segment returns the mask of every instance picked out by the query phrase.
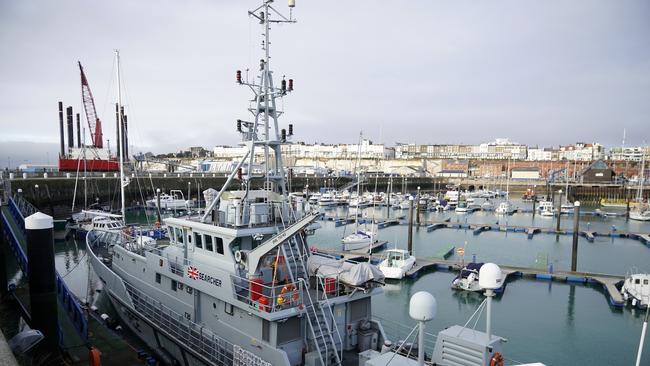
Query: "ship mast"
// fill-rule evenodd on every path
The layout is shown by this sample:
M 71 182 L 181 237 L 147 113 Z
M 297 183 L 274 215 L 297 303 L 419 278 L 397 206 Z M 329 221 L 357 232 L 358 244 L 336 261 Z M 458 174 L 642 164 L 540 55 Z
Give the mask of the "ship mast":
M 123 169 L 124 161 L 123 155 L 124 153 L 124 149 L 120 147 L 119 152 L 120 182 L 121 196 L 121 211 L 122 219 L 126 221 L 125 214 L 125 186 L 124 167 Z M 120 65 L 119 54 L 119 50 L 115 49 L 116 62 L 117 84 L 117 95 L 118 111 L 121 111 L 122 106 L 121 93 Z M 123 113 L 118 113 L 119 117 L 118 146 L 124 146 L 123 143 L 124 139 L 123 132 Z
M 234 178 L 238 176 L 245 188 L 247 198 L 251 180 L 257 180 L 264 179 L 264 189 L 282 194 L 286 199 L 288 194 L 283 163 L 281 148 L 287 137 L 293 135 L 293 126 L 289 124 L 289 133 L 285 129 L 279 130 L 278 119 L 284 112 L 277 109 L 276 98 L 281 98 L 293 90 L 293 79 L 286 80 L 282 79 L 280 88 L 273 85 L 273 72 L 270 67 L 270 32 L 272 23 L 296 23 L 292 16 L 292 10 L 295 5 L 295 0 L 288 0 L 290 14 L 287 18 L 272 6 L 273 0 L 264 0 L 261 6 L 247 12 L 250 16 L 256 18 L 263 27 L 263 39 L 261 45 L 264 55 L 260 62 L 260 72 L 255 81 L 243 80 L 241 70 L 236 71 L 236 82 L 241 85 L 248 86 L 255 96 L 250 101 L 252 106 L 248 108 L 253 117 L 252 121 L 237 120 L 237 131 L 241 133 L 247 151 L 237 165 L 216 197 L 206 209 L 201 221 L 205 222 Z M 256 147 L 262 147 L 264 155 L 264 170 L 263 175 L 253 176 L 253 167 Z M 242 165 L 247 164 L 246 177 L 242 173 Z M 270 154 L 272 150 L 275 159 L 271 165 Z

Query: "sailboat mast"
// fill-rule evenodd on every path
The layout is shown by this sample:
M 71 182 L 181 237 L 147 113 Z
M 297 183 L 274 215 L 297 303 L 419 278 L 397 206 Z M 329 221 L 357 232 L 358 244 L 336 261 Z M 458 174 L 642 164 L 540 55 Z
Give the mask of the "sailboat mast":
M 118 129 L 118 138 L 119 136 L 118 146 L 124 146 L 123 143 L 124 139 L 123 132 L 123 116 L 121 112 L 122 105 L 121 92 L 121 80 L 120 69 L 119 50 L 115 50 L 116 60 L 117 83 L 118 111 L 119 124 Z M 124 168 L 123 170 L 124 160 L 123 154 L 124 148 L 119 149 L 120 182 L 121 196 L 121 214 L 124 221 L 125 219 L 125 197 L 124 174 Z
M 362 131 L 360 131 L 358 146 L 357 162 L 356 166 L 357 184 L 357 211 L 355 214 L 355 234 L 358 230 L 358 218 L 360 211 L 360 202 L 361 204 L 360 197 L 360 163 L 361 147 L 362 135 Z
M 644 175 L 645 165 L 645 147 L 644 145 L 642 152 L 642 162 L 640 171 L 639 176 L 639 184 L 637 192 L 637 200 L 638 202 L 642 202 L 643 198 L 643 189 L 645 174 Z

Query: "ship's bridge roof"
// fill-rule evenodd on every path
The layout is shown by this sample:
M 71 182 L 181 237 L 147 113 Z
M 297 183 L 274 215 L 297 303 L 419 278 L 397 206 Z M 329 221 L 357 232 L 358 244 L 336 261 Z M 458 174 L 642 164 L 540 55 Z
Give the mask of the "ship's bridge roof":
M 264 190 L 249 190 L 247 197 L 250 200 L 254 200 L 258 198 L 263 198 L 269 201 L 274 202 L 282 202 L 285 200 L 283 195 L 275 192 Z M 220 200 L 243 199 L 246 195 L 246 190 L 237 190 L 235 191 L 228 191 L 223 193 Z

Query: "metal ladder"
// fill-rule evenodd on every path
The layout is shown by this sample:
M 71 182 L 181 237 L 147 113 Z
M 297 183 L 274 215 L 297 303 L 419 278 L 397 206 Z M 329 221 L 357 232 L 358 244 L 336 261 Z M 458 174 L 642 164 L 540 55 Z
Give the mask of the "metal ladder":
M 296 234 L 283 243 L 279 248 L 289 271 L 289 276 L 292 282 L 299 281 L 303 281 L 304 289 L 303 301 L 312 338 L 313 343 L 319 354 L 321 364 L 325 366 L 332 365 L 341 365 L 341 360 L 342 356 L 337 348 L 333 333 L 336 332 L 339 340 L 342 343 L 327 295 L 323 293 L 326 302 L 319 302 L 318 299 L 314 302 L 309 291 L 308 273 L 305 267 L 305 261 L 308 255 L 307 250 L 301 236 L 300 238 L 301 246 L 296 238 L 301 234 Z M 334 324 L 334 330 L 329 326 L 330 319 Z M 291 214 L 295 219 L 295 215 L 292 210 Z M 284 229 L 285 224 L 282 219 L 282 225 Z M 318 287 L 319 280 L 316 284 Z

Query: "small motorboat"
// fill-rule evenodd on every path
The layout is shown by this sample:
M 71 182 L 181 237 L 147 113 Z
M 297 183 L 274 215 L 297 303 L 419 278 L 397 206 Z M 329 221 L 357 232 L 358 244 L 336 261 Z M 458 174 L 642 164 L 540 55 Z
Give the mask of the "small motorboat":
M 650 274 L 636 273 L 638 274 L 633 274 L 627 275 L 620 290 L 621 294 L 626 302 L 630 302 L 633 307 L 646 308 L 650 303 Z
M 378 267 L 385 277 L 389 279 L 402 279 L 405 275 L 416 263 L 416 258 L 410 254 L 407 250 L 399 249 L 387 249 L 385 253 L 383 260 L 379 263 Z
M 512 205 L 509 201 L 504 201 L 499 204 L 495 211 L 496 214 L 509 215 L 513 213 L 514 209 Z
M 484 290 L 480 287 L 479 282 L 479 275 L 480 269 L 485 263 L 476 263 L 472 262 L 467 264 L 466 266 L 461 269 L 459 273 L 452 281 L 451 287 L 454 289 L 473 292 L 480 292 Z M 501 285 L 502 286 L 495 290 L 495 292 L 499 293 L 503 292 L 503 280 L 500 280 Z

